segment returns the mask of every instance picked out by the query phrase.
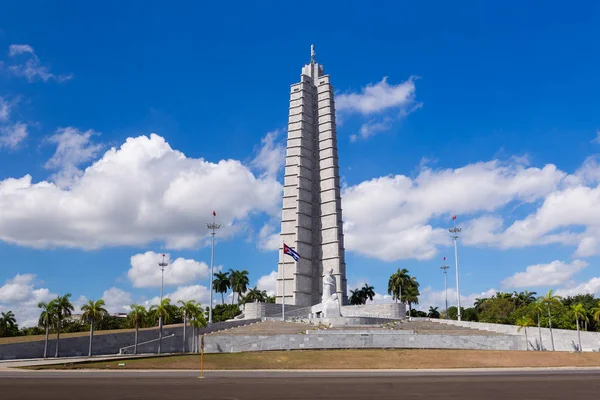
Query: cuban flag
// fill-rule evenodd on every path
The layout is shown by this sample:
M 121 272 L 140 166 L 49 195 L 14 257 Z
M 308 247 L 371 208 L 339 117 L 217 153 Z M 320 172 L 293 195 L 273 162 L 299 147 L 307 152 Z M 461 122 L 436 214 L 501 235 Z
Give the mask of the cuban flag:
M 298 253 L 286 244 L 284 242 L 283 246 L 283 250 L 284 254 L 286 254 L 292 257 L 296 261 L 298 261 L 300 257 Z

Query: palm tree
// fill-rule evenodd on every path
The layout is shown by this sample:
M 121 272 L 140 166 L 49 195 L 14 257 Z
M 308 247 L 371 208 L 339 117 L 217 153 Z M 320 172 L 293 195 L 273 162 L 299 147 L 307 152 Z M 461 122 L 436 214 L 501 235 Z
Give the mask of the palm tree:
M 55 303 L 53 299 L 52 301 L 48 302 L 39 302 L 37 307 L 43 310 L 40 315 L 38 324 L 45 327 L 45 336 L 44 355 L 44 359 L 47 358 L 47 351 L 49 336 L 49 328 L 56 323 L 57 316 L 55 310 Z
M 255 286 L 255 287 L 249 290 L 247 294 L 243 297 L 243 303 L 254 302 L 264 302 L 268 296 L 267 295 L 266 291 L 262 290 L 262 291 Z
M 242 294 L 246 292 L 249 284 L 248 271 L 244 270 L 240 271 L 238 270 L 234 270 L 230 269 L 230 274 L 231 288 L 233 292 L 238 294 L 238 302 L 242 295 Z M 233 296 L 232 297 L 232 305 L 233 303 Z
M 92 357 L 92 348 L 93 336 L 94 322 L 103 318 L 108 314 L 107 310 L 104 308 L 105 304 L 104 299 L 100 299 L 96 301 L 90 300 L 89 299 L 87 304 L 83 305 L 81 308 L 82 313 L 81 318 L 82 321 L 88 321 L 90 325 L 90 331 L 89 352 L 88 357 Z
M 231 281 L 227 272 L 220 272 L 214 273 L 213 286 L 213 290 L 218 293 L 221 293 L 222 297 L 222 304 L 224 304 L 224 294 L 230 289 L 231 285 Z
M 169 298 L 165 298 L 158 304 L 152 305 L 150 308 L 150 312 L 154 320 L 154 321 L 158 320 L 159 326 L 159 335 L 158 354 L 161 354 L 162 336 L 162 330 L 163 324 L 169 321 L 171 317 L 170 308 L 171 304 Z
M 399 299 L 401 299 L 402 293 L 402 287 L 406 285 L 410 278 L 408 274 L 409 271 L 406 269 L 399 269 L 394 273 L 390 277 L 388 283 L 388 294 L 392 295 L 397 304 Z
M 143 325 L 147 318 L 147 310 L 143 305 L 131 304 L 130 307 L 131 310 L 128 316 L 129 321 L 135 326 L 134 354 L 137 354 L 138 340 L 138 333 L 140 325 Z
M 190 300 L 186 302 L 179 300 L 178 303 L 182 305 L 178 308 L 183 316 L 184 323 L 183 328 L 183 352 L 186 353 L 186 342 L 187 338 L 186 333 L 186 327 L 188 319 L 192 318 L 201 311 L 201 305 L 194 300 Z
M 0 336 L 9 335 L 9 332 L 11 332 L 15 329 L 16 323 L 16 319 L 14 313 L 9 310 L 6 312 L 2 312 L 0 315 Z
M 196 339 L 194 349 L 192 349 L 192 351 L 197 352 L 199 352 L 197 340 L 198 340 L 197 330 L 200 328 L 208 326 L 207 322 L 203 313 L 200 307 L 199 308 L 198 313 L 195 314 L 190 322 L 190 324 L 193 328 L 193 337 Z
M 409 285 L 406 289 L 401 300 L 409 305 L 409 315 L 412 315 L 412 304 L 418 304 L 418 297 L 420 294 L 419 290 L 418 290 L 417 286 Z
M 352 290 L 350 290 L 351 294 L 349 301 L 350 305 L 359 305 L 363 304 L 363 299 L 362 295 L 361 290 L 357 288 L 358 289 Z
M 526 342 L 526 350 L 529 350 L 529 345 L 527 333 L 527 328 L 528 326 L 532 326 L 534 325 L 534 321 L 528 316 L 521 316 L 516 322 L 519 327 L 517 331 L 519 332 L 522 328 L 524 329 Z
M 55 358 L 59 358 L 59 348 L 60 332 L 63 319 L 71 316 L 74 308 L 70 300 L 71 294 L 67 293 L 66 295 L 60 296 L 53 300 L 55 304 L 55 308 L 57 328 L 57 337 L 55 353 Z
M 433 318 L 438 319 L 440 318 L 440 314 L 438 310 L 438 307 L 430 307 L 428 315 L 429 318 Z
M 367 283 L 365 283 L 362 289 L 360 289 L 361 294 L 364 300 L 364 304 L 366 303 L 367 299 L 373 301 L 373 299 L 375 295 L 374 287 L 370 285 Z
M 555 351 L 552 328 L 551 319 L 551 306 L 556 304 L 560 301 L 560 296 L 554 295 L 554 290 L 550 289 L 547 293 L 542 299 L 542 302 L 546 305 L 548 314 L 549 322 L 549 327 L 551 336 L 552 350 Z
M 488 298 L 476 298 L 474 304 L 474 308 L 478 310 L 476 311 L 481 311 L 481 309 L 485 303 L 485 302 L 489 300 Z
M 541 313 L 546 310 L 545 309 L 545 305 L 542 297 L 538 297 L 536 301 L 532 303 L 532 309 L 536 314 L 537 312 L 537 319 L 539 338 L 539 350 L 542 351 L 543 349 L 542 337 L 541 328 Z
M 579 321 L 582 320 L 588 322 L 589 322 L 588 316 L 584 306 L 580 303 L 573 305 L 571 305 L 571 312 L 573 316 L 576 320 L 577 332 L 578 333 L 579 349 L 580 353 L 582 351 L 582 347 L 580 333 L 580 328 Z
M 598 305 L 591 310 L 593 319 L 598 322 L 600 322 L 600 303 L 599 301 Z

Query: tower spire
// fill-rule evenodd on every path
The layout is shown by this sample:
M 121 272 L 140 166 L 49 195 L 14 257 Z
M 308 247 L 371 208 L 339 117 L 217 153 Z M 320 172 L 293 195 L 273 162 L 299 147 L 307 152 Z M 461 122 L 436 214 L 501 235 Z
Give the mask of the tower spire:
M 311 44 L 311 64 L 314 64 L 315 59 L 315 55 L 314 44 Z

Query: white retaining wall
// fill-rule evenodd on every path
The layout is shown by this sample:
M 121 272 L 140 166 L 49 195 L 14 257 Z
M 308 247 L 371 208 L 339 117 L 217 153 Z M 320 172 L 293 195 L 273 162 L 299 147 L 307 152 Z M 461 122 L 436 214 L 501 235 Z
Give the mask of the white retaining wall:
M 425 319 L 412 318 L 412 320 L 427 320 L 444 324 L 453 325 L 481 330 L 514 335 L 524 336 L 525 332 L 523 328 L 519 333 L 518 326 L 510 325 L 478 322 L 449 320 L 443 319 Z M 577 330 L 552 329 L 552 333 L 554 340 L 555 351 L 578 351 L 579 344 Z M 581 342 L 583 351 L 600 351 L 600 332 L 591 332 L 581 331 Z M 537 349 L 539 345 L 539 332 L 537 326 L 527 328 L 527 332 L 530 349 Z M 552 350 L 552 344 L 551 340 L 550 329 L 546 328 L 541 328 L 542 346 L 544 350 Z

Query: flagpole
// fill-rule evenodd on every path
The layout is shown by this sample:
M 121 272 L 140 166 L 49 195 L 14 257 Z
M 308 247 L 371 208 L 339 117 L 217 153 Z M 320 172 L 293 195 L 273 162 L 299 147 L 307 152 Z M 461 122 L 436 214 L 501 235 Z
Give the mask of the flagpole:
M 282 321 L 285 321 L 285 254 L 283 254 L 282 273 Z

